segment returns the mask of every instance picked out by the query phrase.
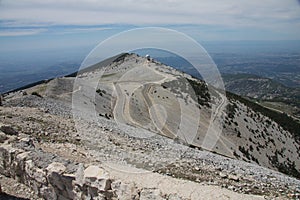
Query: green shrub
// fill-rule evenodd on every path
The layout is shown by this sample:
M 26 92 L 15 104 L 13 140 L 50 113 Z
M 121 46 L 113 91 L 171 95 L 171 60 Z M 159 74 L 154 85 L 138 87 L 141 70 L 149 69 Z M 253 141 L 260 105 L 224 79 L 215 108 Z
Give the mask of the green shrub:
M 41 96 L 38 92 L 35 91 L 30 94 L 33 95 L 40 97 L 41 98 L 42 98 L 42 94 Z

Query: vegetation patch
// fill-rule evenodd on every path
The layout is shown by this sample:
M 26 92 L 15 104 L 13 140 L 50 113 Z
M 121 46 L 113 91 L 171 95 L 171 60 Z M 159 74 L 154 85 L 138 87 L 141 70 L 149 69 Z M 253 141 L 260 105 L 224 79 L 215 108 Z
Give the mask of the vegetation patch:
M 279 113 L 275 111 L 266 108 L 254 102 L 248 100 L 242 97 L 229 92 L 226 92 L 226 96 L 231 100 L 237 100 L 242 103 L 244 104 L 253 110 L 259 112 L 264 115 L 268 117 L 274 121 L 286 130 L 290 132 L 293 136 L 299 145 L 300 143 L 300 124 L 296 120 L 284 113 Z
M 238 111 L 238 105 L 237 107 L 236 103 L 229 103 L 228 105 L 227 103 L 226 109 L 228 117 L 232 119 L 234 118 L 236 111 L 237 109 Z
M 193 79 L 187 79 L 189 83 L 192 87 L 194 91 L 197 98 L 197 99 L 196 103 L 197 101 L 200 105 L 204 106 L 204 105 L 208 107 L 210 106 L 209 104 L 211 97 L 207 86 L 204 82 L 192 80 Z
M 105 95 L 106 93 L 106 91 L 105 90 L 97 89 L 96 92 L 101 96 Z
M 288 175 L 295 176 L 293 177 L 300 178 L 300 172 L 296 169 L 295 162 L 287 162 L 283 163 L 279 162 L 278 155 L 280 155 L 280 152 L 276 151 L 274 156 L 271 156 L 269 157 L 272 163 L 278 170 L 279 171 Z
M 35 91 L 30 94 L 38 97 L 43 98 L 42 95 L 39 94 L 39 93 Z

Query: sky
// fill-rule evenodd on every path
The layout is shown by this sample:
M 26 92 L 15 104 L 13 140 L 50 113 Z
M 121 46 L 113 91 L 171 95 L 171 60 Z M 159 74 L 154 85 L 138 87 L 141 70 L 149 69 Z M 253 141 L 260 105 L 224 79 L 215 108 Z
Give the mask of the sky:
M 199 40 L 300 40 L 300 3 L 296 0 L 253 0 L 249 1 L 243 0 L 138 0 L 45 0 L 0 0 L 0 37 L 18 37 L 34 35 L 52 35 L 79 34 L 95 32 L 114 33 L 113 29 L 120 30 L 136 27 L 155 26 L 172 28 L 186 33 Z
M 300 0 L 253 0 L 249 1 L 243 0 L 131 0 L 27 0 L 0 0 L 0 53 L 51 50 L 69 48 L 93 47 L 110 36 L 135 28 L 150 27 L 161 27 L 173 29 L 186 34 L 197 41 L 249 41 L 272 40 L 276 41 L 283 40 L 300 40 Z

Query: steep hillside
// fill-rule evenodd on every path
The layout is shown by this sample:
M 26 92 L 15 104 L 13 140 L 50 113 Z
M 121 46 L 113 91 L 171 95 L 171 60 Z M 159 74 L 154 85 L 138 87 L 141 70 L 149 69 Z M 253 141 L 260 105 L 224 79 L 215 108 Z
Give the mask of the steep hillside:
M 288 121 L 291 124 L 284 124 L 284 118 L 273 120 L 271 116 L 255 107 L 250 107 L 247 101 L 232 95 L 226 107 L 227 98 L 216 90 L 209 91 L 205 83 L 157 62 L 150 62 L 133 54 L 127 56 L 105 68 L 105 72 L 99 82 L 96 99 L 96 108 L 100 115 L 117 120 L 118 122 L 140 127 L 163 135 L 173 139 L 179 139 L 185 143 L 215 152 L 227 156 L 254 162 L 267 167 L 279 170 L 292 175 L 299 177 L 300 160 L 299 149 L 299 125 L 291 126 L 297 122 Z M 213 123 L 213 131 L 224 128 L 214 146 L 214 138 L 209 138 L 212 133 L 208 128 Z M 199 111 L 201 119 L 196 117 Z M 214 113 L 219 109 L 221 113 Z
M 254 188 L 246 186 L 247 182 L 245 178 L 250 176 L 259 182 L 265 182 L 259 178 L 268 173 L 267 183 L 270 177 L 274 177 L 274 185 L 264 185 L 264 191 L 270 196 L 283 196 L 278 193 L 280 187 L 287 193 L 297 191 L 291 189 L 297 182 L 279 173 L 262 168 L 256 164 L 300 178 L 300 165 L 299 124 L 287 116 L 276 113 L 231 93 L 225 93 L 191 76 L 151 59 L 147 59 L 134 54 L 123 54 L 66 77 L 62 77 L 19 91 L 5 95 L 2 109 L 3 122 L 22 133 L 35 139 L 43 149 L 36 149 L 37 155 L 41 155 L 40 150 L 54 152 L 61 156 L 66 156 L 67 152 L 62 152 L 54 147 L 50 142 L 61 144 L 69 143 L 84 148 L 89 159 L 105 163 L 110 167 L 116 164 L 139 168 L 197 182 L 212 180 L 218 185 L 225 184 L 226 189 L 233 185 L 241 187 L 238 191 L 243 193 L 264 194 L 260 187 Z M 207 151 L 219 154 L 224 156 L 213 155 Z M 72 174 L 74 166 L 70 165 Z M 243 160 L 254 164 L 246 164 Z M 46 143 L 50 145 L 48 149 Z
M 30 93 L 34 92 L 51 97 L 56 97 L 64 101 L 68 99 L 79 97 L 79 106 L 86 107 L 79 111 L 80 115 L 91 113 L 94 108 L 98 116 L 114 120 L 121 124 L 125 124 L 145 129 L 182 142 L 192 146 L 198 147 L 230 157 L 249 161 L 299 177 L 300 162 L 299 147 L 299 124 L 283 117 L 269 114 L 269 110 L 262 112 L 259 106 L 252 106 L 251 102 L 231 94 L 229 99 L 217 90 L 211 87 L 210 91 L 205 83 L 161 63 L 147 60 L 134 54 L 126 54 L 87 69 L 79 73 L 77 80 L 82 85 L 75 85 L 72 78 L 56 79 L 47 83 L 47 88 L 43 93 L 40 86 L 36 86 L 40 89 L 30 88 Z M 96 94 L 91 85 L 91 84 L 97 85 Z M 75 94 L 71 92 L 73 83 L 75 86 Z

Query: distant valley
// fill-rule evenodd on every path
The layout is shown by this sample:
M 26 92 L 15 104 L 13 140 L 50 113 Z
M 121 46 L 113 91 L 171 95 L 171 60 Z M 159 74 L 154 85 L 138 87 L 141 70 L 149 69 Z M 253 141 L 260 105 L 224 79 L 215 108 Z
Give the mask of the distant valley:
M 222 76 L 227 90 L 239 95 L 251 98 L 256 102 L 271 109 L 286 113 L 296 117 L 300 120 L 300 88 L 291 88 L 284 85 L 269 78 L 264 78 L 256 75 L 246 74 L 223 74 Z

